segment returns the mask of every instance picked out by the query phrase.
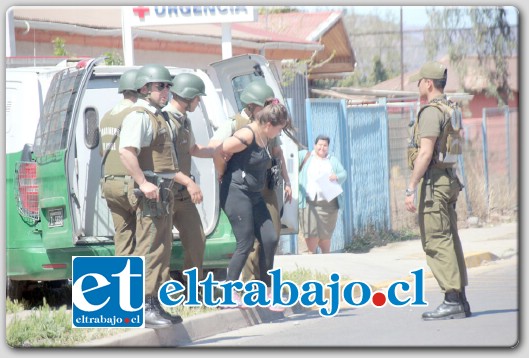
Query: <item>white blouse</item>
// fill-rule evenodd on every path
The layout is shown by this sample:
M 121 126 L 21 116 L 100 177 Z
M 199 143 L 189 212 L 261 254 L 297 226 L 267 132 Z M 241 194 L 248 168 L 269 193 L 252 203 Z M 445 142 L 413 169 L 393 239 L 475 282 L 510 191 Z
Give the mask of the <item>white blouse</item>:
M 317 155 L 313 152 L 311 155 L 312 159 L 308 165 L 307 172 L 307 184 L 306 191 L 308 200 L 315 201 L 317 197 L 319 200 L 323 199 L 322 191 L 318 183 L 317 184 L 317 179 L 323 176 L 329 177 L 332 173 L 332 167 L 330 161 L 328 157 L 322 158 Z

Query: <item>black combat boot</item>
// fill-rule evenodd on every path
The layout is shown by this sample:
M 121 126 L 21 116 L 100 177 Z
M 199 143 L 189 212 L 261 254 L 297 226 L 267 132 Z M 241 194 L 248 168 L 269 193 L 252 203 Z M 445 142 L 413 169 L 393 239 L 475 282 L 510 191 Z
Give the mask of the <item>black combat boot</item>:
M 161 316 L 158 309 L 155 304 L 152 296 L 147 296 L 145 299 L 145 326 L 148 328 L 157 328 L 166 327 L 172 325 L 171 321 Z
M 183 320 L 181 316 L 179 315 L 173 315 L 170 313 L 164 310 L 159 301 L 156 297 L 152 297 L 152 301 L 154 305 L 158 311 L 160 315 L 161 316 L 166 319 L 170 320 L 172 324 L 177 324 L 182 322 Z
M 433 311 L 423 313 L 422 318 L 425 320 L 439 320 L 454 319 L 465 318 L 466 316 L 462 301 L 461 301 L 459 293 L 455 291 L 450 291 L 445 293 L 445 297 L 444 302 L 440 305 Z
M 471 311 L 469 303 L 466 297 L 465 290 L 465 288 L 463 287 L 461 292 L 459 293 L 460 299 L 463 305 L 466 317 L 470 317 L 471 315 Z

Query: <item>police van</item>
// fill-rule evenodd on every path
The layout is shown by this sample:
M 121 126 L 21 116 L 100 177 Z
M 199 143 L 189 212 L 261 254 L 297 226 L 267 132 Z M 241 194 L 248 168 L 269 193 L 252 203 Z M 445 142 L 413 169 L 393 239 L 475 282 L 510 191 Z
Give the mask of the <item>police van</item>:
M 103 58 L 84 60 L 48 67 L 6 68 L 6 247 L 7 295 L 13 299 L 22 298 L 25 291 L 33 282 L 66 283 L 71 279 L 72 256 L 108 256 L 114 254 L 112 216 L 100 192 L 101 160 L 99 149 L 99 121 L 122 97 L 117 92 L 118 82 L 122 73 L 134 67 L 103 65 Z M 205 70 L 167 67 L 173 76 L 182 72 L 193 72 L 204 81 L 207 95 L 201 97 L 201 104 L 190 116 L 197 143 L 206 145 L 216 128 L 243 108 L 238 97 L 247 83 L 258 78 L 263 79 L 272 87 L 278 98 L 285 104 L 277 79 L 265 58 L 258 55 L 243 55 L 215 63 Z M 228 219 L 219 207 L 219 188 L 212 159 L 193 158 L 192 173 L 203 191 L 204 199 L 198 207 L 207 239 L 203 268 L 219 275 L 224 274 L 235 248 L 235 239 Z M 296 233 L 298 228 L 297 203 L 297 147 L 287 136 L 282 135 L 283 148 L 294 193 L 292 202 L 284 204 L 282 220 L 284 234 Z M 183 250 L 175 228 L 171 259 L 171 270 L 176 273 L 183 267 Z M 282 186 L 278 187 L 278 198 L 283 198 Z

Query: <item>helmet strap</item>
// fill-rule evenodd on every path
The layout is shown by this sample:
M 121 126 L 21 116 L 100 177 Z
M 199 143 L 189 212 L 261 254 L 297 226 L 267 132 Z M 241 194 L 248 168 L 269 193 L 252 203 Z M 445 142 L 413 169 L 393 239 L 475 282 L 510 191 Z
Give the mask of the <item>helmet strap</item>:
M 190 100 L 177 95 L 177 100 L 182 103 L 183 103 L 185 112 L 184 114 L 188 112 L 191 108 L 191 104 L 194 99 L 194 98 Z

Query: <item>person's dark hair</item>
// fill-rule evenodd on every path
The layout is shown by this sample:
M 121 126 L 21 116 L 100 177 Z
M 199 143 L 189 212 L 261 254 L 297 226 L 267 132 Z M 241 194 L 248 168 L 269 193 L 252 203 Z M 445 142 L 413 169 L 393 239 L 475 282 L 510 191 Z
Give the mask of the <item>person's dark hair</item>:
M 321 140 L 326 141 L 327 141 L 328 145 L 330 145 L 330 138 L 331 137 L 321 134 L 317 136 L 315 140 L 314 144 L 318 144 L 316 143 Z
M 260 123 L 264 123 L 269 122 L 275 126 L 280 124 L 284 124 L 283 132 L 299 147 L 305 148 L 297 139 L 295 135 L 296 130 L 293 125 L 291 119 L 289 115 L 286 107 L 276 98 L 269 98 L 265 100 L 265 104 L 262 110 L 258 112 L 256 116 L 256 120 Z M 265 116 L 269 117 L 267 120 Z
M 446 85 L 447 79 L 447 71 L 445 68 L 444 74 L 444 78 L 440 79 L 432 79 L 433 84 L 435 88 L 443 92 Z
M 302 148 L 306 149 L 306 147 L 299 142 L 296 137 L 294 133 L 296 132 L 296 130 L 291 120 L 290 119 L 283 129 L 283 132 L 299 147 L 297 148 Z
M 128 99 L 137 99 L 138 97 L 138 92 L 135 90 L 125 90 L 122 92 L 123 98 Z
M 256 114 L 256 120 L 262 124 L 269 123 L 273 126 L 286 125 L 290 120 L 287 109 L 284 105 L 280 103 L 278 99 L 270 98 L 265 101 L 263 109 Z
M 437 90 L 444 91 L 444 89 L 446 85 L 447 80 L 445 79 L 433 79 L 432 81 L 433 85 Z

